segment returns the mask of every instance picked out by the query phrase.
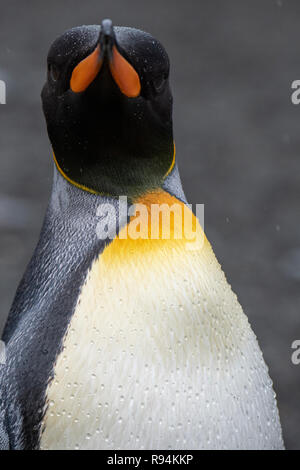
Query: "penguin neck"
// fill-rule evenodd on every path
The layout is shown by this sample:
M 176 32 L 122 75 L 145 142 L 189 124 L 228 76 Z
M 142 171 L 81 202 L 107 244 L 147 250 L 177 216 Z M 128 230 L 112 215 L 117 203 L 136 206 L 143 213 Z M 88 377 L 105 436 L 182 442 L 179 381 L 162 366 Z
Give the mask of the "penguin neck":
M 63 217 L 64 222 L 76 226 L 80 218 L 81 222 L 84 218 L 88 225 L 94 222 L 99 205 L 113 202 L 114 205 L 119 197 L 102 194 L 93 193 L 87 189 L 81 188 L 77 185 L 69 181 L 58 168 L 57 165 L 54 165 L 54 170 L 52 192 L 50 202 L 51 212 Z M 183 190 L 177 163 L 175 161 L 172 169 L 164 179 L 161 185 L 158 189 L 162 189 L 174 196 L 184 203 L 187 203 L 186 197 Z M 136 198 L 125 194 L 128 199 L 128 203 L 133 203 Z M 146 193 L 151 191 L 144 191 Z
M 134 200 L 142 195 L 162 188 L 166 179 L 173 171 L 176 166 L 175 159 L 176 152 L 174 142 L 172 150 L 169 155 L 159 156 L 159 158 L 147 158 L 140 161 L 136 158 L 129 158 L 130 164 L 124 165 L 126 158 L 124 158 L 115 163 L 114 159 L 104 158 L 97 162 L 93 165 L 86 168 L 82 165 L 77 173 L 73 174 L 67 171 L 65 164 L 60 164 L 66 160 L 59 157 L 53 152 L 53 156 L 56 169 L 65 180 L 73 186 L 83 191 L 100 196 L 114 197 L 126 196 Z

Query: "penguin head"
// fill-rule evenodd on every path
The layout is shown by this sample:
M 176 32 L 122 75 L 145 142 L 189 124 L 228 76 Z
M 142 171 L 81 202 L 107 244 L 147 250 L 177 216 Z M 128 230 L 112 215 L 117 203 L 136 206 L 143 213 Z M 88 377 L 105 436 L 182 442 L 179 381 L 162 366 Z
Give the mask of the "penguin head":
M 91 192 L 116 196 L 123 194 L 134 196 L 161 185 L 164 178 L 174 163 L 174 149 L 172 125 L 172 96 L 169 84 L 169 57 L 160 42 L 147 33 L 136 29 L 125 27 L 113 27 L 111 20 L 104 20 L 100 26 L 84 26 L 74 28 L 66 32 L 53 43 L 48 54 L 48 68 L 47 79 L 42 92 L 43 109 L 46 118 L 48 133 L 53 149 L 56 164 L 60 172 L 73 184 Z

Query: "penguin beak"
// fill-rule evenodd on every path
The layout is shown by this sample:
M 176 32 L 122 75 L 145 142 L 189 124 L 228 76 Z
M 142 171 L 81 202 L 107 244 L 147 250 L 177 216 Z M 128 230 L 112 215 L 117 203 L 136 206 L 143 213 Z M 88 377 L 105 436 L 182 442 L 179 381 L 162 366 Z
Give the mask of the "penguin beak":
M 133 67 L 123 56 L 119 51 L 113 27 L 111 20 L 107 19 L 102 22 L 98 43 L 93 52 L 79 63 L 74 69 L 71 76 L 70 85 L 71 90 L 75 93 L 80 93 L 86 90 L 91 83 L 95 80 L 101 69 L 106 58 L 113 79 L 123 94 L 129 98 L 134 98 L 140 95 L 141 89 L 140 77 Z

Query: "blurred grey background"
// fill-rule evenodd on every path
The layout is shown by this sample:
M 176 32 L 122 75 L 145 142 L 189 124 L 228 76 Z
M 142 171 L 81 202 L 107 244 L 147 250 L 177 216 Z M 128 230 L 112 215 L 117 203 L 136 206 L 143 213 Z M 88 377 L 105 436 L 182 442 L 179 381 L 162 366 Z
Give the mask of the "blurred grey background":
M 47 52 L 51 42 L 65 30 L 76 25 L 98 23 L 105 17 L 111 17 L 116 24 L 138 27 L 150 32 L 162 41 L 170 55 L 172 67 L 171 78 L 174 96 L 174 118 L 177 158 L 189 202 L 205 204 L 205 226 L 208 237 L 258 337 L 276 389 L 286 445 L 290 449 L 300 448 L 300 367 L 291 363 L 291 345 L 300 335 L 300 107 L 291 104 L 291 82 L 300 78 L 300 2 L 296 0 L 189 0 L 182 2 L 154 0 L 147 2 L 136 0 L 63 0 L 28 1 L 0 0 L 0 78 L 7 82 L 7 105 L 0 105 L 0 263 L 0 328 L 2 328 L 16 288 L 37 241 L 51 186 L 52 159 L 39 97 L 45 76 Z

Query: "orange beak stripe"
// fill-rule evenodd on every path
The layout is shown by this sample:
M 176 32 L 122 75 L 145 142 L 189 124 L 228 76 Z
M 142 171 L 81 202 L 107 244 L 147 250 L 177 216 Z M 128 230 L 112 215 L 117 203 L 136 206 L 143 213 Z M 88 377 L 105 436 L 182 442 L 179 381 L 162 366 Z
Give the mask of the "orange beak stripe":
M 109 64 L 111 73 L 113 77 L 121 92 L 128 97 L 131 98 L 137 97 L 140 93 L 141 89 L 141 85 L 139 77 L 137 73 L 130 63 L 121 55 L 115 46 L 113 46 L 113 51 L 112 57 Z
M 141 85 L 139 77 L 137 73 L 130 63 L 121 55 L 115 46 L 112 47 L 112 56 L 109 62 L 110 71 L 114 80 L 123 94 L 130 98 L 137 97 L 140 93 L 141 89 Z M 70 87 L 73 92 L 78 93 L 85 91 L 92 82 L 94 81 L 100 70 L 103 62 L 100 52 L 100 45 L 98 45 L 94 51 L 77 65 L 73 70 L 70 82 Z
M 77 93 L 85 91 L 87 88 L 94 80 L 98 74 L 101 68 L 103 61 L 100 56 L 100 45 L 98 45 L 94 51 L 87 57 L 78 64 L 73 70 L 70 82 L 70 86 L 72 91 Z

